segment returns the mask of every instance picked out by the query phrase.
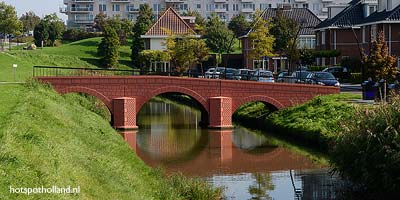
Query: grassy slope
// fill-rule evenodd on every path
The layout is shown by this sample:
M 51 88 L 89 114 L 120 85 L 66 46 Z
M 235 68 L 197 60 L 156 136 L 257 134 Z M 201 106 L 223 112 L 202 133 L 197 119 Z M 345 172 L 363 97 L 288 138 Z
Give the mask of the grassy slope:
M 50 187 L 54 185 L 61 187 L 70 185 L 72 187 L 81 186 L 81 192 L 78 196 L 66 195 L 31 195 L 31 199 L 169 199 L 181 199 L 188 190 L 199 195 L 205 194 L 198 191 L 207 191 L 202 183 L 198 183 L 197 187 L 189 187 L 182 178 L 176 178 L 171 181 L 162 178 L 160 174 L 149 168 L 140 160 L 123 140 L 121 136 L 109 126 L 108 122 L 80 105 L 74 96 L 63 97 L 48 89 L 37 84 L 30 84 L 30 87 L 2 84 L 0 88 L 0 174 L 0 199 L 24 199 L 28 196 L 22 195 L 10 194 L 8 190 L 10 185 L 14 187 Z M 209 199 L 212 197 L 206 195 L 203 199 Z
M 349 94 L 339 94 L 335 95 L 321 96 L 315 98 L 307 103 L 281 110 L 266 117 L 262 111 L 266 107 L 260 103 L 255 103 L 247 105 L 239 109 L 237 113 L 235 113 L 234 118 L 239 124 L 250 124 L 266 130 L 272 130 L 276 132 L 287 134 L 315 145 L 315 144 L 319 145 L 321 149 L 326 150 L 330 141 L 336 137 L 336 132 L 339 131 L 341 122 L 351 118 L 355 110 L 352 104 L 346 102 L 347 100 L 360 98 L 359 95 Z M 258 124 L 254 122 L 258 120 Z
M 101 38 L 91 38 L 67 44 L 57 47 L 46 47 L 42 49 L 39 48 L 33 51 L 15 50 L 3 52 L 0 52 L 0 82 L 8 82 L 13 81 L 13 73 L 12 64 L 18 64 L 17 72 L 18 76 L 17 80 L 22 81 L 32 76 L 32 66 L 36 65 L 45 66 L 79 67 L 86 67 L 90 68 L 99 67 L 98 58 L 96 54 L 97 50 L 97 47 L 101 40 Z M 122 46 L 120 49 L 120 69 L 130 69 L 130 46 Z

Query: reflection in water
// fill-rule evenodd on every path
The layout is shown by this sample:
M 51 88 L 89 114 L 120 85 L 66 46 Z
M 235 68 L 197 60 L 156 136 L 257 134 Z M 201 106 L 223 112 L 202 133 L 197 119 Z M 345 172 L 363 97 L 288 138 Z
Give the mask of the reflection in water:
M 203 177 L 215 186 L 221 186 L 225 188 L 226 198 L 243 199 L 335 199 L 335 184 L 339 181 L 329 176 L 326 169 L 319 169 L 311 161 L 304 157 L 278 145 L 270 136 L 261 135 L 242 128 L 221 131 L 202 129 L 197 125 L 201 118 L 200 112 L 188 107 L 153 101 L 144 105 L 138 116 L 139 131 L 130 131 L 121 133 L 139 157 L 150 166 L 163 166 L 169 173 L 180 172 L 189 176 Z

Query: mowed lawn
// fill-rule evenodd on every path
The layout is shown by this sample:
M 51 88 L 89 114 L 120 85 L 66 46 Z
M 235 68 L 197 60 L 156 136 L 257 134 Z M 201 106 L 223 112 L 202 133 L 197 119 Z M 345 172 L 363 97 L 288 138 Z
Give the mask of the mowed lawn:
M 31 77 L 33 73 L 32 66 L 47 66 L 70 67 L 97 68 L 102 67 L 99 62 L 99 58 L 97 55 L 97 48 L 102 38 L 91 38 L 78 41 L 56 47 L 44 47 L 43 49 L 39 48 L 36 50 L 22 50 L 22 46 L 15 48 L 11 51 L 0 52 L 0 82 L 14 82 L 13 68 L 12 65 L 17 64 L 16 82 L 22 82 Z M 120 46 L 120 57 L 118 69 L 131 69 L 132 65 L 130 59 L 131 50 L 129 45 Z

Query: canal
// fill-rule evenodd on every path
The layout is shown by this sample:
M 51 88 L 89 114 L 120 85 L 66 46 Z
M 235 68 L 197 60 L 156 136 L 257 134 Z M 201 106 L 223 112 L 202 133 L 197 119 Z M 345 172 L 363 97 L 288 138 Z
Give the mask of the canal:
M 126 140 L 139 157 L 148 165 L 154 167 L 162 167 L 169 173 L 180 173 L 192 177 L 200 177 L 216 187 L 223 187 L 225 199 L 336 199 L 341 182 L 336 176 L 331 176 L 327 167 L 314 162 L 307 156 L 282 144 L 279 139 L 267 134 L 262 134 L 237 126 L 232 130 L 215 130 L 203 129 L 197 125 L 201 119 L 201 112 L 195 108 L 157 100 L 152 100 L 143 106 L 137 118 L 140 129 L 136 131 L 127 131 L 123 133 Z

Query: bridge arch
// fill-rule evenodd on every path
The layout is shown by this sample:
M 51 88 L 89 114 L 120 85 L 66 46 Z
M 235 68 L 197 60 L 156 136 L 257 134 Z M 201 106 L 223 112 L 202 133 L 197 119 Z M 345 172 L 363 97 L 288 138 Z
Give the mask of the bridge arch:
M 158 95 L 166 93 L 178 93 L 183 94 L 189 96 L 195 100 L 196 100 L 198 104 L 200 104 L 202 111 L 204 110 L 205 111 L 208 113 L 209 111 L 208 107 L 207 100 L 201 96 L 201 95 L 194 91 L 190 89 L 182 87 L 172 86 L 166 86 L 168 87 L 163 87 L 150 92 L 142 101 L 138 103 L 138 110 L 140 110 L 142 106 L 152 98 Z
M 186 95 L 194 99 L 195 101 L 199 106 L 201 113 L 201 119 L 200 124 L 203 125 L 208 125 L 209 121 L 209 108 L 207 100 L 201 96 L 201 95 L 194 91 L 190 89 L 182 87 L 176 86 L 166 86 L 168 87 L 163 87 L 152 91 L 150 92 L 142 99 L 137 103 L 137 111 L 138 113 L 146 102 L 150 101 L 150 99 L 161 94 L 170 93 L 177 93 Z
M 107 107 L 111 114 L 113 113 L 112 103 L 111 100 L 104 95 L 93 89 L 85 87 L 77 86 L 70 86 L 72 87 L 68 87 L 59 91 L 61 94 L 74 93 L 83 93 L 88 94 L 97 98 L 103 102 Z
M 285 106 L 281 103 L 275 99 L 271 97 L 267 96 L 259 95 L 252 95 L 254 96 L 250 96 L 236 102 L 235 103 L 232 107 L 232 114 L 236 112 L 238 108 L 247 103 L 253 102 L 257 102 L 257 101 L 265 103 L 270 109 L 274 110 L 278 110 L 284 108 Z

